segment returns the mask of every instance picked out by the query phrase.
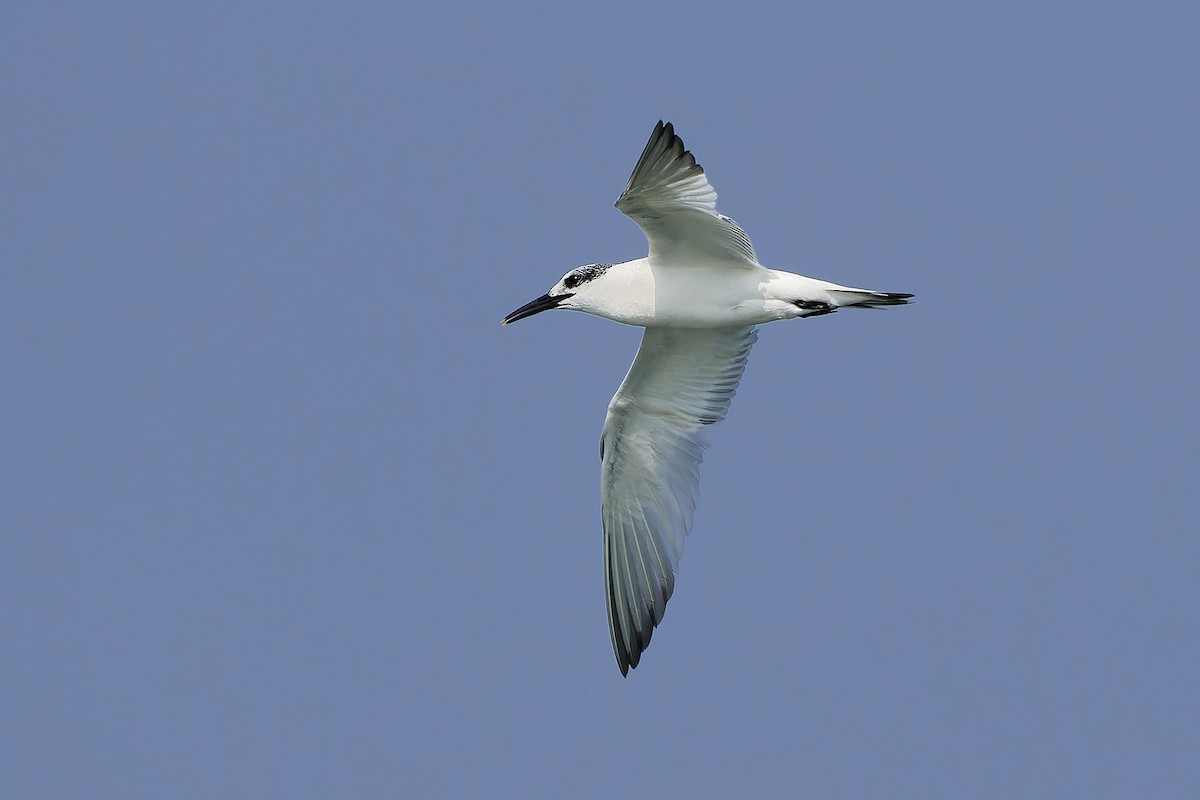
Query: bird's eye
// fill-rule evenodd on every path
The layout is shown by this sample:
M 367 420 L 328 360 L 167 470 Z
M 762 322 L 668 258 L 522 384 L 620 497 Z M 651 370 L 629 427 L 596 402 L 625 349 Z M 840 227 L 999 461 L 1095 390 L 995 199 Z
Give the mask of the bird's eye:
M 568 289 L 572 289 L 578 286 L 581 281 L 581 277 L 578 273 L 572 272 L 565 276 L 564 281 L 564 287 Z

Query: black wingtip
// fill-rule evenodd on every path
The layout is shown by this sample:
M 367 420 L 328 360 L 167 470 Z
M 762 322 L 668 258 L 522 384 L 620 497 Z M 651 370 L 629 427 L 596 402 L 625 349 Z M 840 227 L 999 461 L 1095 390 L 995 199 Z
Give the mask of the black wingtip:
M 623 677 L 627 679 L 630 668 L 636 666 L 636 660 L 631 665 L 631 660 L 628 653 L 623 646 L 621 646 L 614 638 L 614 651 L 619 669 Z

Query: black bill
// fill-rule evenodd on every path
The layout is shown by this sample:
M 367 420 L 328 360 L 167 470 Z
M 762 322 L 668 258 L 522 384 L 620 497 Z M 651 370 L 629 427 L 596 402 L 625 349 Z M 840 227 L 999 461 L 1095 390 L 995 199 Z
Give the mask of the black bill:
M 505 325 L 528 317 L 544 311 L 556 308 L 563 301 L 573 296 L 573 293 L 564 293 L 559 295 L 553 296 L 546 294 L 515 310 L 505 317 L 500 324 Z

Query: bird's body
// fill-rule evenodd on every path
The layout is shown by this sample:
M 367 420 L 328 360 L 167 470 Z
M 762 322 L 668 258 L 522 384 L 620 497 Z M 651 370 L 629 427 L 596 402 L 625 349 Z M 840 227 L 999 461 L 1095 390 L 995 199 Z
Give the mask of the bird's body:
M 647 329 L 636 359 L 609 406 L 601 439 L 601 473 L 607 597 L 613 647 L 622 674 L 637 665 L 673 591 L 675 573 L 698 495 L 698 468 L 707 439 L 701 429 L 724 418 L 756 336 L 754 326 L 771 321 L 829 314 L 843 307 L 872 308 L 906 303 L 911 295 L 863 290 L 761 266 L 748 237 L 732 220 L 716 212 L 716 193 L 669 123 L 659 122 L 616 206 L 642 226 L 651 246 L 648 257 L 615 264 L 591 264 L 570 271 L 546 294 L 506 316 L 505 324 L 553 308 L 570 308 Z
M 721 264 L 690 265 L 682 270 L 672 265 L 653 264 L 648 257 L 611 265 L 588 265 L 594 268 L 603 268 L 603 281 L 595 284 L 596 291 L 577 291 L 568 307 L 627 324 L 643 327 L 703 328 L 751 325 L 829 312 L 843 306 L 887 304 L 888 295 L 842 286 L 793 273 L 758 267 L 733 269 Z

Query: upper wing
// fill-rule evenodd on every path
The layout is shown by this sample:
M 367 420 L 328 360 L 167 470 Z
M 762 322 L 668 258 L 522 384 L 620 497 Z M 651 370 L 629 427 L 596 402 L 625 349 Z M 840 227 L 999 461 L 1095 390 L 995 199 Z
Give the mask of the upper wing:
M 757 337 L 752 327 L 715 329 L 647 328 L 635 361 L 609 405 L 601 441 L 602 495 L 607 603 L 613 648 L 623 675 L 637 665 L 673 591 L 674 575 L 692 519 L 698 493 L 698 470 L 707 438 L 701 429 L 723 419 L 743 373 L 750 349 Z
M 734 221 L 716 211 L 716 192 L 709 183 L 702 168 L 675 133 L 672 125 L 659 120 L 624 190 L 615 205 L 641 227 L 649 241 L 651 262 L 685 266 L 697 263 L 727 263 L 732 266 L 757 266 L 757 258 L 748 236 Z

